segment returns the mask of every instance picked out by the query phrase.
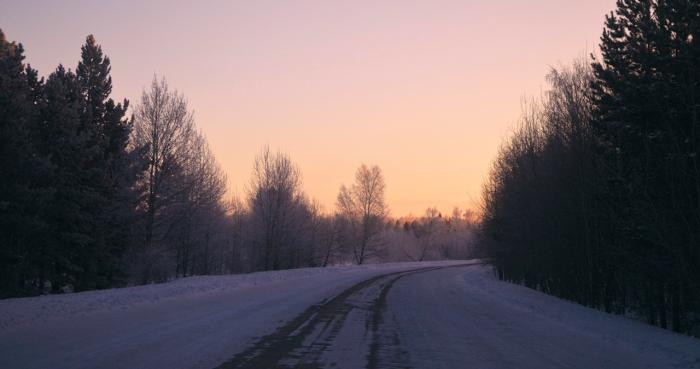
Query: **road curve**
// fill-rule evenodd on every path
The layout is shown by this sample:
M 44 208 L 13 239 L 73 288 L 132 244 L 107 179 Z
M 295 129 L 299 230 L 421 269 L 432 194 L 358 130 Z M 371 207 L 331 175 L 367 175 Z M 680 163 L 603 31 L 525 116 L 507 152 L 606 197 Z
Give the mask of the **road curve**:
M 488 266 L 471 264 L 463 266 L 435 267 L 386 274 L 358 283 L 332 298 L 315 305 L 220 366 L 219 369 L 273 368 L 461 368 L 520 368 L 700 368 L 700 340 L 675 334 L 633 320 L 596 311 L 525 288 L 496 280 Z
M 349 287 L 378 275 L 430 266 L 454 265 L 463 261 L 420 263 L 398 263 L 356 266 L 337 266 L 326 268 L 308 268 L 225 276 L 206 276 L 185 278 L 166 283 L 78 293 L 0 300 L 0 368 L 25 369 L 89 369 L 166 368 L 209 369 L 219 365 L 250 346 L 258 337 L 269 334 L 314 304 L 337 295 Z
M 383 274 L 355 284 L 337 295 L 312 306 L 270 334 L 259 339 L 247 349 L 237 354 L 233 358 L 219 366 L 218 369 L 295 368 L 347 367 L 358 368 L 364 367 L 372 369 L 380 367 L 380 359 L 385 361 L 387 357 L 395 362 L 394 357 L 387 355 L 390 347 L 398 348 L 397 342 L 385 340 L 381 329 L 384 325 L 384 314 L 386 310 L 386 297 L 393 284 L 401 278 L 413 274 L 428 272 L 443 267 L 423 267 L 410 270 Z M 406 356 L 401 351 L 396 351 L 401 357 Z
M 456 266 L 469 261 L 455 261 L 295 270 L 230 276 L 188 278 L 167 284 L 0 301 L 0 368 L 193 368 L 369 368 L 700 368 L 700 341 L 618 316 L 613 316 L 495 279 L 490 267 L 481 265 Z

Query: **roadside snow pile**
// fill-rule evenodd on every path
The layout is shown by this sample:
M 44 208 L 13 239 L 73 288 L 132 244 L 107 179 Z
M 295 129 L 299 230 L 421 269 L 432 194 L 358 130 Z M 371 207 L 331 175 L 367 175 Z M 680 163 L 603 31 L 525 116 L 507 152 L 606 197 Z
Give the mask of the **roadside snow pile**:
M 226 294 L 237 290 L 254 287 L 268 287 L 282 282 L 296 284 L 308 279 L 322 278 L 330 281 L 355 277 L 362 278 L 390 272 L 437 265 L 463 264 L 465 261 L 436 261 L 438 262 L 398 263 L 334 266 L 323 268 L 306 268 L 223 276 L 199 276 L 183 278 L 164 283 L 113 289 L 66 294 L 0 300 L 0 331 L 29 323 L 42 323 L 53 319 L 78 317 L 99 312 L 118 310 L 122 311 L 148 304 L 153 304 L 172 299 L 181 299 L 198 298 L 208 295 Z

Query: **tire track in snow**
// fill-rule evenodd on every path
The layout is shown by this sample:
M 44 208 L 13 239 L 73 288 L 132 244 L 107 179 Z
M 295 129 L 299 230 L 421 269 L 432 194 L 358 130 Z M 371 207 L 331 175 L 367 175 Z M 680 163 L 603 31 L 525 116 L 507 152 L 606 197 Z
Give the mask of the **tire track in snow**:
M 339 363 L 333 353 L 340 345 L 348 357 L 366 359 L 365 367 L 369 369 L 384 368 L 400 368 L 407 367 L 407 353 L 401 350 L 399 337 L 395 329 L 390 328 L 384 318 L 387 294 L 394 283 L 403 276 L 445 268 L 460 267 L 477 264 L 460 264 L 443 267 L 426 267 L 381 275 L 353 285 L 334 297 L 323 301 L 310 307 L 293 319 L 280 327 L 274 332 L 259 339 L 247 349 L 237 354 L 230 360 L 220 365 L 217 369 L 278 368 L 304 368 L 313 369 L 328 366 L 337 367 Z M 349 317 L 358 319 L 358 315 L 360 320 L 364 320 L 364 335 L 347 334 L 347 330 L 357 330 L 358 321 L 348 321 Z M 347 345 L 338 342 L 341 336 Z

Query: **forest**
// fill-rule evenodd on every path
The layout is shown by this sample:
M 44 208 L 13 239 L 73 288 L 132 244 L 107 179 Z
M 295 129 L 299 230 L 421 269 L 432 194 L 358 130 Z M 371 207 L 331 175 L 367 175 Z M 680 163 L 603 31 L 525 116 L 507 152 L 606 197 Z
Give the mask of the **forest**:
M 92 35 L 88 36 L 80 51 L 80 61 L 74 70 L 60 65 L 44 79 L 25 61 L 23 44 L 9 41 L 0 30 L 0 241 L 0 298 L 89 290 L 167 281 L 179 277 L 326 266 L 331 264 L 448 259 L 465 259 L 473 253 L 477 223 L 473 212 L 456 208 L 449 216 L 430 207 L 423 216 L 392 218 L 385 200 L 385 179 L 379 166 L 360 165 L 351 184 L 340 187 L 335 210 L 326 210 L 304 192 L 299 167 L 287 154 L 263 146 L 255 159 L 245 193 L 239 196 L 228 195 L 224 174 L 211 151 L 184 94 L 170 87 L 165 79 L 155 76 L 136 104 L 113 100 L 110 60 Z
M 512 135 L 503 143 L 483 192 L 483 212 L 481 222 L 481 247 L 491 260 L 499 278 L 612 313 L 631 315 L 663 328 L 700 336 L 700 168 L 697 155 L 700 144 L 698 114 L 700 107 L 700 47 L 695 39 L 700 30 L 700 4 L 696 1 L 648 1 L 626 0 L 617 2 L 617 9 L 608 15 L 600 42 L 600 53 L 575 61 L 572 65 L 554 69 L 546 76 L 549 88 L 543 95 L 528 102 Z

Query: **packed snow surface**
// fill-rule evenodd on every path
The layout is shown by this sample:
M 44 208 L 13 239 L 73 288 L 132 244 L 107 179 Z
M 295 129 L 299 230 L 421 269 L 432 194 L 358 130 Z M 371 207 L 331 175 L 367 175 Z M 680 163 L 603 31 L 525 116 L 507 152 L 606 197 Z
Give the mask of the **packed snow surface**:
M 700 368 L 700 340 L 668 331 L 628 318 L 608 314 L 520 286 L 500 281 L 495 278 L 490 267 L 479 265 L 465 268 L 448 268 L 422 273 L 410 274 L 398 280 L 388 294 L 388 314 L 401 341 L 401 349 L 408 354 L 407 365 L 412 368 L 540 369 L 544 368 L 627 369 Z
M 368 295 L 369 301 L 358 301 L 358 306 L 374 306 L 374 313 L 367 315 L 362 308 L 345 313 L 347 317 L 320 354 L 318 362 L 333 367 L 490 368 L 700 368 L 700 340 L 676 334 L 629 319 L 596 311 L 525 288 L 496 280 L 488 266 L 476 265 L 453 267 L 461 262 L 402 263 L 306 269 L 225 276 L 187 278 L 163 284 L 82 293 L 0 301 L 0 368 L 213 368 L 227 361 L 301 314 L 310 306 L 334 297 L 360 282 L 380 275 L 430 266 L 454 266 L 399 275 L 367 285 L 342 301 L 351 303 Z M 381 315 L 380 324 L 375 328 L 368 328 L 365 317 Z M 385 303 L 377 304 L 372 289 L 385 292 Z M 365 347 L 369 336 L 373 342 L 387 343 L 371 350 Z M 371 360 L 364 352 L 373 352 Z

